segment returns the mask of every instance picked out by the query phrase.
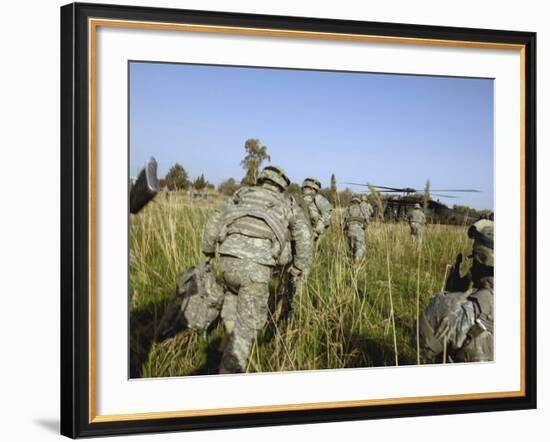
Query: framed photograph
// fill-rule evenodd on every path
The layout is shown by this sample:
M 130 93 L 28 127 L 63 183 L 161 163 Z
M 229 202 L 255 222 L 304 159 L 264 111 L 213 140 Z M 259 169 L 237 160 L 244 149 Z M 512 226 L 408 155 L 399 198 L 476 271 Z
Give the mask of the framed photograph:
M 61 434 L 71 437 L 226 428 L 536 408 L 536 37 L 535 33 L 91 4 L 69 4 L 61 8 Z

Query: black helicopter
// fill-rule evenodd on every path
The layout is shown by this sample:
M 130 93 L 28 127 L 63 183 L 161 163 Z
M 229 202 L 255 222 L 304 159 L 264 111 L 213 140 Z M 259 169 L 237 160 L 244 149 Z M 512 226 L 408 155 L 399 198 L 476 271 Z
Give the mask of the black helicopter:
M 408 187 L 402 188 L 374 185 L 370 185 L 380 196 L 384 210 L 383 217 L 386 222 L 396 222 L 406 220 L 408 213 L 415 204 L 419 204 L 422 208 L 426 205 L 424 212 L 429 223 L 437 224 L 456 225 L 470 225 L 481 218 L 478 216 L 473 216 L 466 213 L 459 212 L 450 208 L 438 200 L 433 200 L 431 196 L 450 198 L 457 198 L 456 196 L 437 193 L 433 192 L 467 193 L 465 192 L 477 193 L 481 191 L 474 189 L 437 189 L 431 190 L 428 182 L 424 190 L 417 189 Z M 374 211 L 374 216 L 378 216 L 379 209 L 377 204 L 373 204 Z M 355 183 L 346 183 L 345 184 L 369 187 L 369 184 Z

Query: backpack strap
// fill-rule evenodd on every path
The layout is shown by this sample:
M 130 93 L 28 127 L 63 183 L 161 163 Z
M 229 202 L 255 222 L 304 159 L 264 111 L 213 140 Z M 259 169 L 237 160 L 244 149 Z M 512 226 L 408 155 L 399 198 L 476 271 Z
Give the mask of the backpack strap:
M 271 216 L 268 212 L 248 207 L 235 207 L 228 211 L 223 220 L 223 225 L 228 226 L 237 219 L 249 216 L 262 220 L 269 226 L 279 243 L 282 251 L 284 248 L 287 240 L 286 229 L 275 217 Z

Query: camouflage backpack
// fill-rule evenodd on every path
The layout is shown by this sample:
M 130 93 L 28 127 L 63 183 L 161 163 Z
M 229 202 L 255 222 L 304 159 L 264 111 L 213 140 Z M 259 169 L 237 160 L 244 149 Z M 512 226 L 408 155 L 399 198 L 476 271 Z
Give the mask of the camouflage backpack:
M 347 227 L 351 223 L 358 223 L 365 226 L 367 222 L 365 215 L 359 204 L 352 204 L 348 207 L 345 219 L 345 223 Z
M 176 292 L 162 318 L 160 328 L 160 338 L 176 333 L 180 330 L 187 327 L 199 333 L 204 334 L 212 323 L 216 320 L 220 313 L 224 298 L 224 292 L 222 288 L 216 281 L 209 264 L 203 262 L 184 273 L 178 278 Z
M 323 195 L 319 194 L 316 194 L 314 200 L 317 207 L 322 216 L 327 218 L 328 219 L 329 219 L 333 208 L 329 201 Z

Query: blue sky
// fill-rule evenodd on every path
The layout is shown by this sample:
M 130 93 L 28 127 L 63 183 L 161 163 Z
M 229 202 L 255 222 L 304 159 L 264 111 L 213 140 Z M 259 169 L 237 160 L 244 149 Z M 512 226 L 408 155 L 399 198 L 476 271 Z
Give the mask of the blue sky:
M 465 204 L 479 209 L 493 207 L 493 80 L 477 79 L 297 70 L 132 62 L 130 68 L 130 174 L 135 175 L 151 154 L 158 160 L 160 177 L 176 162 L 182 163 L 192 178 L 204 173 L 208 180 L 216 184 L 230 176 L 240 180 L 244 173 L 239 164 L 245 153 L 243 144 L 247 138 L 258 138 L 267 146 L 273 164 L 283 166 L 292 181 L 300 183 L 306 176 L 315 176 L 328 186 L 331 174 L 335 173 L 340 190 L 346 187 L 343 182 L 370 182 L 379 185 L 421 187 L 429 177 L 433 188 L 476 188 L 483 192 L 476 194 L 458 194 L 459 199 L 440 199 L 447 204 Z

